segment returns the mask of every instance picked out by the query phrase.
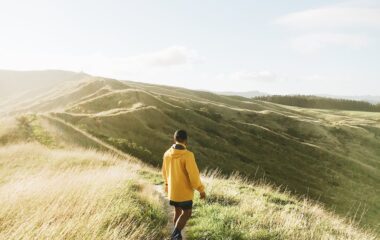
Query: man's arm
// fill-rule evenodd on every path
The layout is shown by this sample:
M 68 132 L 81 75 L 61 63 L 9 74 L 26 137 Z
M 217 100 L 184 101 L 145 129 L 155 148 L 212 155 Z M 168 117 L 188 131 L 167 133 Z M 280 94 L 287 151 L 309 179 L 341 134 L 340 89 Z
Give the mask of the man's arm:
M 163 158 L 162 171 L 162 175 L 164 182 L 165 192 L 168 192 L 168 183 L 166 169 L 166 159 L 165 154 Z
M 201 181 L 200 176 L 199 170 L 195 161 L 195 158 L 193 153 L 191 153 L 189 157 L 189 158 L 186 159 L 186 166 L 185 166 L 189 176 L 190 181 L 192 188 L 197 190 L 197 191 L 201 193 L 201 197 L 204 198 L 205 194 L 204 195 L 205 189 L 205 188 Z

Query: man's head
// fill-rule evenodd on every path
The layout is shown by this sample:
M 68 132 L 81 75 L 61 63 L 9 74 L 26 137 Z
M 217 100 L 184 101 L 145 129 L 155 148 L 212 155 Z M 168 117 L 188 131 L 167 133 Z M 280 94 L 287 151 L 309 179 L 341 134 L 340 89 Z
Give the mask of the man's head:
M 174 141 L 177 142 L 185 144 L 187 143 L 187 132 L 185 130 L 179 129 L 181 130 L 177 130 L 174 134 Z

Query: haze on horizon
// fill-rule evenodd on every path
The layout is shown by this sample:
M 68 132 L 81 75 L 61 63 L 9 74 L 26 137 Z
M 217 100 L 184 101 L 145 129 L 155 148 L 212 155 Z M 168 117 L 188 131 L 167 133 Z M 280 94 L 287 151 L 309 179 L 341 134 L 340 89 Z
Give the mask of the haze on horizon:
M 267 1 L 119 1 L 41 1 L 17 1 L 3 2 L 0 9 L 0 69 L 28 70 L 58 69 L 84 72 L 100 76 L 214 91 L 259 91 L 276 94 L 323 94 L 346 95 L 379 95 L 380 69 L 378 65 L 380 53 L 380 3 L 373 1 L 336 1 L 319 0 L 303 2 Z

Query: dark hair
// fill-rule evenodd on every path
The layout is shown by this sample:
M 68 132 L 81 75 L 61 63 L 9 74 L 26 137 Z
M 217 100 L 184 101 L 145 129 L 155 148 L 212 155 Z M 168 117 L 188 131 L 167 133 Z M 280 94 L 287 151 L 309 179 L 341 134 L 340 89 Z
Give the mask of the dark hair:
M 177 130 L 174 134 L 174 139 L 177 141 L 182 143 L 183 142 L 187 140 L 187 132 L 185 130 L 179 129 L 181 130 Z

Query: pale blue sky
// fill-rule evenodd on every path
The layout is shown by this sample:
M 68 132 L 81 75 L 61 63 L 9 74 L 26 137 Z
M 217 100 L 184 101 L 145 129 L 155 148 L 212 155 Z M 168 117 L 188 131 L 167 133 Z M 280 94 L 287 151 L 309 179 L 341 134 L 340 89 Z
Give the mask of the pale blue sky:
M 217 91 L 242 91 L 257 90 L 270 93 L 358 95 L 369 94 L 380 96 L 380 5 L 374 1 L 245 1 L 241 0 L 227 1 L 190 0 L 186 1 L 143 1 L 85 1 L 81 0 L 51 1 L 14 1 L 0 2 L 0 69 L 30 70 L 41 69 L 61 69 L 78 71 L 82 70 L 91 74 L 123 79 Z

